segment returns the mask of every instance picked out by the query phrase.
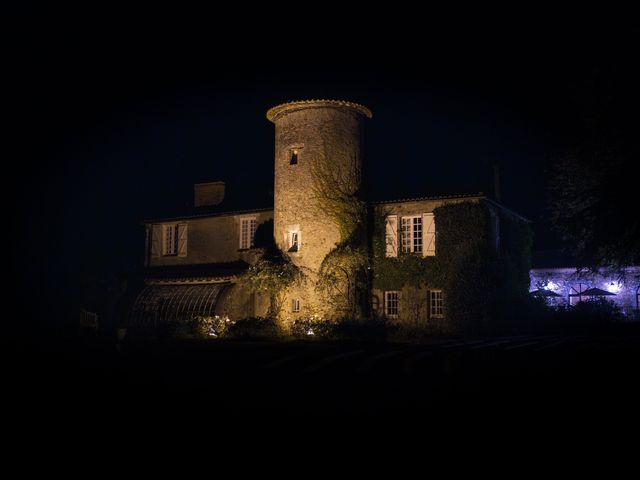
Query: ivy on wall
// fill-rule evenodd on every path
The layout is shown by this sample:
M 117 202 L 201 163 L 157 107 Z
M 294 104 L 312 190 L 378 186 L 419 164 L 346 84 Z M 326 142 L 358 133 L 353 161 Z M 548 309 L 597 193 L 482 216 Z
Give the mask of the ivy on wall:
M 268 220 L 257 227 L 254 238 L 255 246 L 258 252 L 257 260 L 245 274 L 244 278 L 247 284 L 252 291 L 268 295 L 270 299 L 268 317 L 276 319 L 283 307 L 284 295 L 288 287 L 304 280 L 304 272 L 292 262 L 287 254 L 279 250 L 275 244 L 273 230 L 273 220 Z
M 436 229 L 436 257 L 427 257 L 399 253 L 398 257 L 386 257 L 384 214 L 374 212 L 374 231 L 372 242 L 373 287 L 382 290 L 400 290 L 406 287 L 443 289 L 445 296 L 445 318 L 441 326 L 442 330 L 453 333 L 485 331 L 498 328 L 502 322 L 514 315 L 513 306 L 519 297 L 524 297 L 528 291 L 530 260 L 531 234 L 529 225 L 504 213 L 499 213 L 501 236 L 500 251 L 496 253 L 491 240 L 489 207 L 484 203 L 464 202 L 440 206 L 434 210 Z
M 318 272 L 317 290 L 323 294 L 329 311 L 329 315 L 348 318 L 361 318 L 367 314 L 369 283 L 368 275 L 369 259 L 366 246 L 367 207 L 359 192 L 360 178 L 361 174 L 358 163 L 355 158 L 351 158 L 346 163 L 348 168 L 335 168 L 343 162 L 335 161 L 343 154 L 338 149 L 325 147 L 323 154 L 313 165 L 312 175 L 313 181 L 312 189 L 317 208 L 329 217 L 340 233 L 340 239 L 337 245 L 325 256 Z

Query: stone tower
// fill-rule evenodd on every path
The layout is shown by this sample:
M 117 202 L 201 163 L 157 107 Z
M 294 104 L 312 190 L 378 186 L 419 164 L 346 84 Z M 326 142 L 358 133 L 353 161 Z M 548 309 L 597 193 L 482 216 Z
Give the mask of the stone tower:
M 293 319 L 316 314 L 327 315 L 322 299 L 315 290 L 313 276 L 319 269 L 325 257 L 341 240 L 339 228 L 328 213 L 318 203 L 314 187 L 319 167 L 329 165 L 333 173 L 342 179 L 346 179 L 355 191 L 359 189 L 362 158 L 362 137 L 363 118 L 372 118 L 371 110 L 361 105 L 345 101 L 327 100 L 308 100 L 282 104 L 269 109 L 266 117 L 275 124 L 274 234 L 276 243 L 281 250 L 288 253 L 293 263 L 303 268 L 308 279 L 304 287 L 297 288 L 288 293 L 283 306 L 283 318 Z M 299 313 L 295 305 L 299 301 Z

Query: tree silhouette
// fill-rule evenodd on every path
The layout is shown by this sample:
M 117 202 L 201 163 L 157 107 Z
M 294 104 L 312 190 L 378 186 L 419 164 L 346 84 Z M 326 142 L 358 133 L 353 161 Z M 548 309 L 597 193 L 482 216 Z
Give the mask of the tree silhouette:
M 581 267 L 610 267 L 619 268 L 640 263 L 640 202 L 638 192 L 640 177 L 636 172 L 640 159 L 637 131 L 637 95 L 635 86 L 627 74 L 611 70 L 604 72 L 598 72 L 590 78 L 577 98 L 578 106 L 582 108 L 582 126 L 578 138 L 553 165 L 550 192 L 551 222 Z

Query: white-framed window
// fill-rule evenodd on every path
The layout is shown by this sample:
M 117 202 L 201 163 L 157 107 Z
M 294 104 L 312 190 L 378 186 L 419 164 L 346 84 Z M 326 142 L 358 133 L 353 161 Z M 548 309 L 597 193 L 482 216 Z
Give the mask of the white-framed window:
M 384 304 L 384 312 L 385 316 L 393 318 L 398 316 L 398 291 L 385 291 Z
M 423 249 L 423 228 L 422 215 L 417 216 L 407 216 L 401 218 L 401 237 L 402 253 L 422 253 Z
M 290 231 L 288 235 L 288 252 L 298 252 L 300 249 L 300 232 L 298 231 Z
M 293 299 L 292 300 L 292 312 L 295 313 L 300 312 L 300 299 L 295 298 Z
M 188 223 L 168 224 L 156 224 L 150 226 L 150 246 L 151 252 L 150 259 L 160 258 L 162 256 L 170 256 L 187 257 Z
M 573 306 L 583 301 L 589 300 L 590 297 L 581 293 L 589 289 L 588 285 L 584 283 L 578 283 L 571 286 L 569 294 L 569 302 L 571 306 Z
M 254 241 L 255 233 L 257 226 L 257 219 L 254 217 L 246 217 L 240 219 L 240 230 L 239 249 L 248 249 L 254 247 Z
M 429 313 L 431 318 L 442 318 L 444 315 L 444 298 L 442 290 L 429 290 Z
M 178 224 L 166 224 L 162 226 L 163 232 L 163 255 L 168 256 L 172 256 L 177 255 L 178 239 Z

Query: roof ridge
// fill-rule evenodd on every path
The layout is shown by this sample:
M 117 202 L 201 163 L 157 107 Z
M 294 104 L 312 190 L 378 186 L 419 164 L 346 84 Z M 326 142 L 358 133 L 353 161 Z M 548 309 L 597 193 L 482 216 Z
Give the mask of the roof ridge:
M 414 197 L 405 198 L 390 200 L 386 200 L 372 201 L 371 204 L 397 203 L 409 201 L 428 200 L 444 199 L 453 198 L 464 198 L 483 197 L 487 196 L 482 192 L 478 192 L 476 193 L 461 194 L 441 195 L 432 196 Z

